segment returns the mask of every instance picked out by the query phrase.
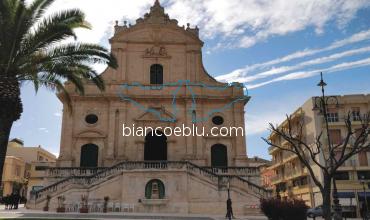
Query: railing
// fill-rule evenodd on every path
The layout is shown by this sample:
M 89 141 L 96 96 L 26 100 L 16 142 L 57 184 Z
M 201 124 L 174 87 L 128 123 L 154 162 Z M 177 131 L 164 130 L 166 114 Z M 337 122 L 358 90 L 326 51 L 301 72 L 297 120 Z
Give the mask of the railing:
M 268 146 L 268 151 L 271 152 L 274 150 L 280 149 L 274 146 L 270 146 L 269 148 Z
M 92 168 L 76 167 L 50 167 L 52 168 L 48 168 L 47 171 L 48 176 L 53 177 L 60 177 L 79 176 L 88 176 L 93 175 L 103 170 L 107 169 L 107 167 Z
M 304 174 L 304 170 L 303 168 L 301 169 L 297 169 L 285 170 L 285 177 L 287 178 L 291 178 L 299 175 Z
M 241 176 L 259 176 L 259 169 L 256 167 L 206 167 L 202 166 L 202 168 L 210 171 L 217 174 L 238 175 Z
M 273 176 L 270 178 L 272 183 L 276 183 L 282 181 L 283 180 L 283 176 L 281 175 L 276 175 L 274 176 Z
M 108 168 L 103 168 L 94 174 L 87 176 L 71 176 L 45 187 L 35 192 L 37 200 L 42 199 L 48 195 L 64 188 L 72 184 L 77 184 L 83 187 L 104 179 L 109 176 L 120 173 L 125 170 L 156 169 L 161 169 L 165 170 L 172 169 L 183 169 L 194 174 L 198 174 L 203 176 L 218 184 L 220 188 L 225 185 L 225 181 L 230 183 L 230 186 L 234 186 L 239 187 L 244 189 L 246 188 L 254 193 L 259 197 L 265 197 L 269 196 L 271 192 L 253 183 L 238 176 L 232 175 L 222 175 L 214 173 L 210 170 L 206 169 L 187 161 L 125 161 Z M 71 168 L 70 170 L 75 170 L 75 168 Z M 62 170 L 63 168 L 58 169 Z

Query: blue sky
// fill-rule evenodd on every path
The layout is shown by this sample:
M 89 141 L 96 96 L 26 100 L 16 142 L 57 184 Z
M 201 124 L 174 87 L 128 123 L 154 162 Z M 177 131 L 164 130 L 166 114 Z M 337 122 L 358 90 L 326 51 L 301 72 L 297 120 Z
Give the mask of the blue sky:
M 266 145 L 260 138 L 268 135 L 268 122 L 279 123 L 284 119 L 286 113 L 291 113 L 310 97 L 320 93 L 316 85 L 319 80 L 318 72 L 323 69 L 328 94 L 349 94 L 370 93 L 370 2 L 365 0 L 275 0 L 209 0 L 205 1 L 193 0 L 167 0 L 162 2 L 171 18 L 178 18 L 180 26 L 189 22 L 192 26 L 198 25 L 204 42 L 203 59 L 207 72 L 225 82 L 240 81 L 246 84 L 251 100 L 246 106 L 247 148 L 248 156 L 258 156 L 269 158 Z M 61 122 L 61 104 L 53 92 L 41 89 L 36 95 L 31 85 L 25 84 L 22 89 L 22 98 L 24 106 L 24 112 L 21 119 L 14 124 L 10 137 L 22 138 L 27 146 L 41 145 L 55 154 L 59 153 Z M 48 13 L 70 8 L 78 7 L 86 13 L 86 17 L 93 27 L 91 31 L 77 31 L 79 40 L 98 43 L 108 46 L 108 38 L 112 33 L 112 27 L 115 20 L 133 22 L 149 10 L 152 0 L 123 1 L 115 0 L 96 1 L 80 0 L 57 0 Z

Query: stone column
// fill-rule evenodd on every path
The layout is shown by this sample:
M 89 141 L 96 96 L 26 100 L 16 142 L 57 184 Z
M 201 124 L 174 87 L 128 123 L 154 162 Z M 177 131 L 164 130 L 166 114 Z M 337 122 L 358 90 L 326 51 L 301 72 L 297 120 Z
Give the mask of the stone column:
M 74 113 L 70 114 L 71 113 L 65 109 L 67 108 L 63 108 L 62 127 L 61 132 L 60 151 L 57 166 L 62 167 L 67 166 L 71 166 L 72 164 L 72 151 L 73 143 L 72 139 L 73 135 L 73 119 Z M 75 106 L 73 106 L 73 109 L 75 109 Z M 62 104 L 65 105 L 65 103 Z
M 113 105 L 111 100 L 109 103 L 108 116 L 108 120 L 107 139 L 107 159 L 109 160 L 113 160 L 115 156 L 114 153 L 115 134 L 117 132 L 116 129 L 115 120 L 116 114 L 116 110 Z
M 183 122 L 185 126 L 191 128 L 192 130 L 192 124 L 193 126 L 191 115 L 188 114 L 188 111 L 191 107 L 191 100 L 185 100 L 184 103 L 184 112 L 183 110 L 184 116 L 184 120 Z M 195 157 L 195 153 L 193 150 L 194 143 L 193 141 L 193 137 L 191 136 L 185 136 L 186 152 L 186 159 L 191 159 Z M 186 89 L 185 91 L 186 95 L 186 97 L 190 96 L 190 92 Z
M 117 120 L 118 125 L 116 126 L 118 127 L 117 132 L 117 138 L 116 142 L 117 154 L 120 159 L 125 159 L 127 154 L 127 150 L 128 146 L 126 145 L 130 144 L 126 141 L 130 138 L 128 137 L 124 137 L 122 131 L 122 127 L 124 122 L 126 126 L 130 126 L 132 125 L 128 123 L 132 122 L 128 120 L 128 102 L 126 101 L 124 101 L 121 106 L 123 106 L 122 107 L 118 109 Z
M 246 155 L 246 142 L 245 131 L 244 112 L 244 103 L 240 102 L 234 104 L 233 110 L 234 118 L 234 124 L 235 128 L 242 127 L 244 131 L 244 136 L 242 136 L 240 131 L 238 131 L 238 136 L 235 134 L 235 146 L 236 150 L 235 161 L 235 166 L 239 166 L 241 161 L 239 160 L 245 160 L 247 156 Z

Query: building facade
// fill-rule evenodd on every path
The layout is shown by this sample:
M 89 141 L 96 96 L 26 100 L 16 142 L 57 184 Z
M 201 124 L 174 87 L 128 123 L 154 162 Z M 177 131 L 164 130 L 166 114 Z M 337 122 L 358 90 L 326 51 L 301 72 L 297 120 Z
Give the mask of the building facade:
M 296 198 L 303 199 L 309 206 L 314 207 L 322 204 L 322 199 L 318 187 L 315 186 L 307 170 L 299 160 L 297 156 L 289 152 L 283 151 L 274 147 L 270 147 L 269 152 L 272 157 L 272 164 L 268 169 L 274 172 L 271 181 L 274 186 L 275 192 L 283 198 Z M 359 215 L 362 202 L 364 202 L 365 195 L 364 186 L 368 198 L 370 194 L 368 185 L 370 181 L 370 152 L 362 152 L 346 162 L 338 171 L 336 176 L 336 180 L 340 202 L 347 212 Z M 328 112 L 329 130 L 332 144 L 340 144 L 346 136 L 346 127 L 344 119 L 350 111 L 352 119 L 352 125 L 355 130 L 361 126 L 360 117 L 370 111 L 370 95 L 346 95 L 337 97 L 339 105 L 329 103 Z M 322 114 L 314 110 L 315 104 L 315 97 L 308 100 L 291 115 L 293 123 L 298 121 L 303 122 L 304 127 L 303 131 L 303 139 L 309 146 L 315 144 L 315 138 L 322 132 L 325 127 Z M 281 144 L 283 146 L 290 146 L 287 142 L 279 139 L 277 135 L 272 133 L 269 138 L 272 142 Z M 318 166 L 313 164 L 312 167 L 316 176 L 321 182 L 323 178 L 321 171 Z M 279 125 L 282 127 L 288 126 L 286 121 Z
M 20 158 L 12 156 L 6 156 L 4 165 L 2 182 L 1 187 L 2 191 L 1 196 L 7 196 L 16 193 L 20 195 L 25 195 L 25 184 L 26 186 L 25 169 L 26 165 L 25 161 Z
M 3 196 L 8 195 L 12 193 L 18 193 L 28 199 L 32 199 L 33 193 L 36 190 L 44 187 L 45 170 L 50 167 L 54 167 L 56 162 L 56 156 L 46 150 L 40 146 L 34 147 L 25 147 L 23 141 L 16 138 L 11 140 L 8 144 L 7 153 L 3 175 Z
M 207 213 L 224 214 L 228 186 L 232 195 L 235 213 L 251 213 L 250 207 L 258 205 L 260 196 L 265 196 L 268 192 L 259 186 L 259 169 L 255 166 L 251 166 L 247 157 L 245 136 L 240 133 L 225 136 L 208 134 L 212 129 L 219 130 L 223 127 L 235 127 L 244 129 L 244 108 L 250 97 L 244 95 L 243 86 L 238 83 L 227 84 L 218 82 L 207 73 L 202 63 L 202 49 L 203 43 L 199 38 L 199 28 L 179 27 L 177 20 L 169 18 L 157 0 L 148 12 L 133 25 L 116 23 L 114 35 L 110 40 L 111 50 L 118 60 L 119 67 L 115 70 L 108 68 L 102 74 L 107 89 L 101 93 L 93 84 L 85 82 L 85 96 L 78 95 L 71 84 L 65 84 L 71 96 L 73 112 L 67 112 L 67 104 L 62 94 L 58 95 L 64 106 L 60 155 L 57 162 L 57 168 L 48 170 L 51 186 L 39 191 L 37 200 L 31 205 L 36 208 L 43 208 L 47 195 L 51 196 L 51 207 L 55 208 L 58 196 L 65 196 L 67 206 L 72 207 L 83 195 L 98 205 L 107 195 L 118 210 L 128 206 L 138 212 Z M 174 135 L 176 128 L 204 129 L 206 133 L 202 135 Z M 151 128 L 157 132 L 140 131 L 145 127 Z M 84 176 L 80 178 L 65 179 L 71 175 Z M 174 133 L 169 135 L 169 128 L 173 129 Z

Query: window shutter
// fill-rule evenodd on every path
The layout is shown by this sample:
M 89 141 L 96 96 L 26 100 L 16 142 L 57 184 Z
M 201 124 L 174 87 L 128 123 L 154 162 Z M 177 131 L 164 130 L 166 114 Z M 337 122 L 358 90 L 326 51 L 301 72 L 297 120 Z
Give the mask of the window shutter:
M 367 151 L 363 151 L 359 153 L 358 155 L 359 159 L 359 162 L 360 166 L 368 166 Z
M 332 144 L 340 144 L 342 141 L 341 134 L 341 130 L 337 129 L 332 129 L 334 130 L 329 130 L 330 138 Z

